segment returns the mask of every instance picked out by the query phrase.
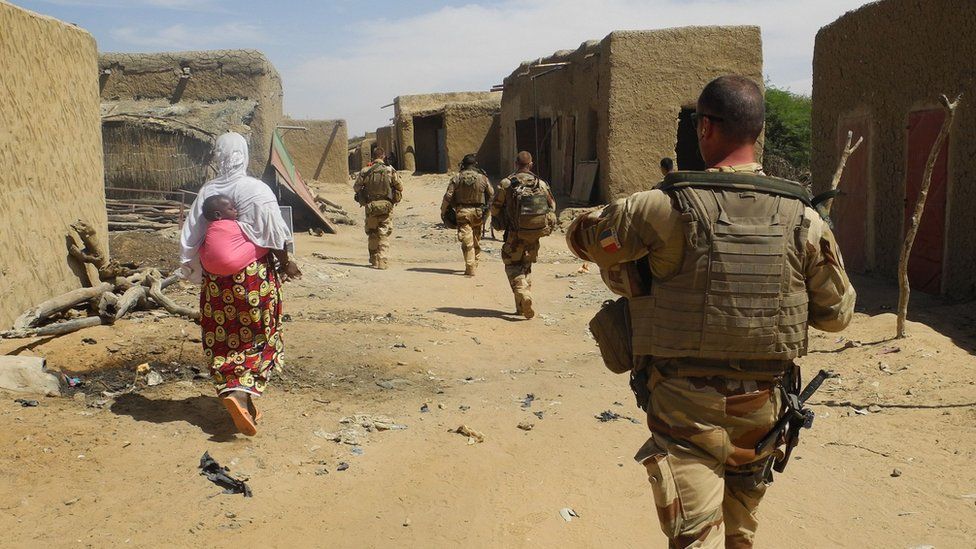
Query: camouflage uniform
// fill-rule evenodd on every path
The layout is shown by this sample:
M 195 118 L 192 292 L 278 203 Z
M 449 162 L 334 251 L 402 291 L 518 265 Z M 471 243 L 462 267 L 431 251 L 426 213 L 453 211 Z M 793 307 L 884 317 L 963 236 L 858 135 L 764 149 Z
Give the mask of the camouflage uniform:
M 765 493 L 769 460 L 780 452 L 770 444 L 758 455 L 755 446 L 783 413 L 780 386 L 786 371 L 796 368 L 792 360 L 718 358 L 642 352 L 644 341 L 633 335 L 636 369 L 647 369 L 649 398 L 647 420 L 652 436 L 634 457 L 647 468 L 660 524 L 672 547 L 751 548 L 757 526 L 756 509 Z M 602 210 L 577 218 L 567 232 L 567 242 L 577 257 L 597 263 L 606 282 L 613 291 L 630 299 L 634 335 L 653 324 L 663 342 L 684 323 L 699 324 L 692 313 L 675 312 L 657 323 L 653 317 L 635 315 L 634 302 L 646 299 L 634 266 L 640 264 L 650 272 L 652 285 L 665 286 L 686 271 L 685 255 L 694 254 L 695 235 L 687 232 L 688 217 L 676 208 L 673 194 L 653 190 L 637 193 Z M 815 211 L 793 200 L 802 210 L 801 221 L 795 232 L 797 256 L 788 273 L 809 300 L 804 318 L 797 319 L 796 340 L 781 335 L 782 340 L 796 341 L 796 357 L 806 352 L 806 323 L 825 331 L 840 331 L 851 321 L 856 294 L 845 273 L 838 246 L 828 226 Z M 714 262 L 703 262 L 711 272 L 746 273 L 745 280 L 764 274 L 764 258 L 739 255 L 736 264 L 721 256 Z M 761 301 L 746 301 L 741 294 L 733 293 L 728 297 L 742 308 L 741 324 L 733 322 L 717 330 L 735 334 L 739 326 L 746 326 L 739 339 L 749 339 L 765 319 L 750 309 Z M 761 165 L 751 164 L 708 171 L 744 172 L 761 175 Z M 659 287 L 656 300 L 680 299 Z M 742 237 L 742 243 L 730 253 L 742 254 L 749 241 Z M 712 311 L 714 295 L 708 294 L 706 311 Z M 753 194 L 733 192 L 744 201 Z
M 392 232 L 391 216 L 394 206 L 402 200 L 402 185 L 399 175 L 394 168 L 385 164 L 382 160 L 376 160 L 358 173 L 354 186 L 355 198 L 360 205 L 365 207 L 365 231 L 368 237 L 368 247 L 371 265 L 379 269 L 387 269 L 388 240 Z
M 457 237 L 460 244 L 466 267 L 465 275 L 473 276 L 481 256 L 480 242 L 487 205 L 491 203 L 494 191 L 485 173 L 474 166 L 464 169 L 457 175 L 452 178 L 444 195 L 441 207 L 441 215 L 443 220 L 448 210 L 453 209 L 456 219 Z
M 514 294 L 517 314 L 521 314 L 527 318 L 532 318 L 535 313 L 532 307 L 531 288 L 531 276 L 532 264 L 537 261 L 540 244 L 539 239 L 546 234 L 520 232 L 515 226 L 515 220 L 518 216 L 514 192 L 518 186 L 538 185 L 546 194 L 551 212 L 555 211 L 555 202 L 547 183 L 528 171 L 519 171 L 502 180 L 491 206 L 491 216 L 505 226 L 504 242 L 501 254 L 507 276 Z M 555 214 L 550 212 L 547 216 L 551 230 L 555 225 Z

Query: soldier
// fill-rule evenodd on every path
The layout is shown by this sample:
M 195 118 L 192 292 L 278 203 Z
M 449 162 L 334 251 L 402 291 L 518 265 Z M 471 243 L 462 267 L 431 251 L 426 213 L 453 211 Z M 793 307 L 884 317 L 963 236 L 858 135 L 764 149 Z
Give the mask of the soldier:
M 368 236 L 368 246 L 371 266 L 378 269 L 387 269 L 388 240 L 392 232 L 391 216 L 394 206 L 402 200 L 402 185 L 398 174 L 395 169 L 384 163 L 385 150 L 381 147 L 375 147 L 372 152 L 373 161 L 359 172 L 354 185 L 355 199 L 360 205 L 365 207 L 365 231 Z
M 502 257 L 506 273 L 515 296 L 516 312 L 529 320 L 535 315 L 531 295 L 531 269 L 538 256 L 540 238 L 550 234 L 555 226 L 555 201 L 547 184 L 531 171 L 533 165 L 531 153 L 522 150 L 516 156 L 516 172 L 501 181 L 491 207 L 493 227 L 505 230 Z
M 741 76 L 725 76 L 708 83 L 698 99 L 696 122 L 701 153 L 708 171 L 668 174 L 661 189 L 640 192 L 575 220 L 567 232 L 567 242 L 576 256 L 597 263 L 610 289 L 629 298 L 604 308 L 591 323 L 595 335 L 614 331 L 600 328 L 628 326 L 599 343 L 608 367 L 619 372 L 632 368 L 632 384 L 653 435 L 634 457 L 646 467 L 661 525 L 672 547 L 752 547 L 757 524 L 756 509 L 772 477 L 771 468 L 782 471 L 800 426 L 791 424 L 788 434 L 767 445 L 758 444 L 782 415 L 807 411 L 791 395 L 798 394 L 799 370 L 793 360 L 807 353 L 807 324 L 829 332 L 844 330 L 852 318 L 855 296 L 830 227 L 811 206 L 809 194 L 798 184 L 765 176 L 755 158 L 754 146 L 764 124 L 763 94 L 757 84 Z M 613 322 L 600 316 L 615 310 Z M 776 448 L 786 440 L 787 453 Z M 616 362 L 607 356 L 627 357 Z
M 676 170 L 673 158 L 665 157 L 660 160 L 659 168 L 663 178 Z
M 486 211 L 492 200 L 494 191 L 486 174 L 478 166 L 475 154 L 467 154 L 462 160 L 459 173 L 451 179 L 442 201 L 441 210 L 441 218 L 448 227 L 457 229 L 457 238 L 460 243 L 465 263 L 465 276 L 474 276 L 476 268 L 481 258 L 481 250 L 480 243 Z

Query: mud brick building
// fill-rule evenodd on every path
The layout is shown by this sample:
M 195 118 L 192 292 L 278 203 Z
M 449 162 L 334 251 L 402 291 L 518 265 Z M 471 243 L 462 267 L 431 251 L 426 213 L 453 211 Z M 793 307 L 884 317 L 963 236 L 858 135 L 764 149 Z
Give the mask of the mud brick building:
M 79 219 L 91 224 L 97 231 L 107 250 L 107 220 L 105 206 L 97 79 L 98 54 L 95 41 L 89 33 L 75 26 L 0 1 L 0 70 L 0 163 L 4 170 L 2 196 L 0 203 L 0 246 L 4 256 L 0 269 L 0 328 L 7 328 L 18 315 L 41 301 L 79 287 L 85 278 L 84 270 L 73 271 L 67 251 L 66 236 L 72 232 L 69 225 Z
M 490 173 L 499 174 L 498 132 L 501 103 L 501 94 L 496 92 L 454 92 L 433 94 L 400 96 L 395 99 L 395 137 L 398 148 L 398 161 L 401 169 L 423 173 L 445 173 L 456 170 L 465 154 L 476 153 L 481 167 Z
M 702 168 L 692 116 L 699 93 L 710 80 L 726 74 L 741 74 L 763 84 L 760 28 L 749 26 L 693 27 L 643 31 L 616 31 L 600 41 L 588 41 L 575 50 L 561 50 L 551 56 L 524 62 L 504 80 L 501 119 L 501 165 L 508 170 L 518 150 L 529 150 L 536 160 L 536 171 L 552 184 L 554 193 L 584 204 L 599 203 L 649 188 L 659 181 L 658 161 L 663 157 L 675 158 L 680 169 Z
M 354 173 L 369 165 L 372 158 L 372 152 L 376 145 L 376 132 L 367 132 L 364 136 L 349 139 L 348 144 L 348 172 Z
M 820 30 L 816 38 L 813 87 L 813 179 L 816 190 L 825 190 L 829 185 L 848 131 L 864 138 L 864 144 L 849 158 L 832 211 L 838 239 L 849 271 L 872 271 L 894 279 L 907 221 L 913 211 L 928 156 L 945 116 L 938 100 L 940 94 L 964 96 L 952 128 L 936 164 L 923 218 L 908 266 L 911 286 L 923 292 L 961 297 L 976 296 L 976 217 L 973 213 L 976 197 L 976 62 L 976 3 L 968 0 L 883 0 L 852 11 Z
M 210 153 L 216 136 L 228 131 L 238 131 L 250 141 L 249 175 L 261 177 L 268 163 L 273 130 L 282 120 L 282 88 L 278 72 L 263 54 L 254 50 L 215 50 L 153 54 L 131 53 L 105 53 L 100 56 L 98 78 L 101 98 L 106 186 L 156 190 L 197 189 L 207 178 Z
M 291 126 L 303 128 L 305 130 L 280 130 L 283 141 L 295 164 L 305 180 L 314 180 L 333 183 L 345 183 L 348 179 L 347 161 L 348 145 L 347 126 L 345 120 L 302 120 L 285 118 L 281 123 L 282 126 Z

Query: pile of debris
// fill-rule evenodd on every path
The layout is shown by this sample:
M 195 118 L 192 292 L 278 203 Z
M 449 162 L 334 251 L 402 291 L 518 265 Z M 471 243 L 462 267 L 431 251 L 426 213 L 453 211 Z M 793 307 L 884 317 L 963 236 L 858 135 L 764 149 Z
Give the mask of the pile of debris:
M 347 211 L 339 205 L 319 195 L 315 195 L 314 199 L 321 213 L 327 218 L 335 223 L 354 226 L 356 223 L 349 215 Z
M 71 225 L 84 248 L 72 243 L 69 247 L 69 254 L 84 265 L 87 271 L 90 285 L 50 299 L 26 311 L 16 319 L 12 330 L 0 332 L 0 338 L 23 338 L 64 335 L 89 327 L 105 324 L 112 324 L 132 311 L 161 307 L 171 314 L 199 321 L 199 311 L 178 305 L 162 291 L 179 280 L 178 274 L 164 277 L 158 269 L 149 268 L 136 271 L 110 259 L 101 246 L 94 229 L 82 220 Z

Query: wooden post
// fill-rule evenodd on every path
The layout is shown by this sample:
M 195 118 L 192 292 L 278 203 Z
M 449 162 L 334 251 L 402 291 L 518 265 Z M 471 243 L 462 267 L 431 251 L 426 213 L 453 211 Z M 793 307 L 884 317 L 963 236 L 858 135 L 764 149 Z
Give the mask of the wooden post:
M 899 300 L 898 304 L 896 338 L 905 338 L 905 328 L 910 290 L 908 274 L 908 264 L 910 255 L 919 227 L 931 181 L 932 173 L 942 145 L 947 137 L 962 95 L 960 95 L 951 103 L 945 95 L 940 95 L 940 102 L 947 113 L 939 133 L 929 155 L 925 168 L 918 198 L 916 202 L 914 211 L 909 221 L 909 226 L 905 236 L 898 267 L 899 283 Z
M 836 190 L 838 187 L 849 156 L 863 143 L 863 136 L 858 139 L 856 143 L 852 146 L 853 132 L 848 130 L 846 143 L 841 153 L 839 162 L 831 183 L 831 190 Z M 824 204 L 824 210 L 829 215 L 834 199 L 829 197 Z

